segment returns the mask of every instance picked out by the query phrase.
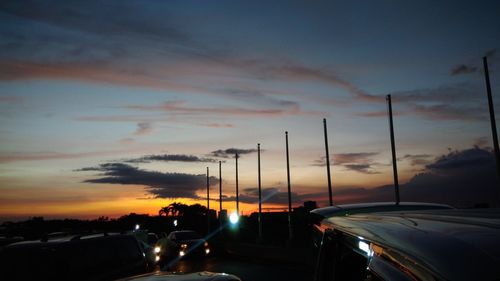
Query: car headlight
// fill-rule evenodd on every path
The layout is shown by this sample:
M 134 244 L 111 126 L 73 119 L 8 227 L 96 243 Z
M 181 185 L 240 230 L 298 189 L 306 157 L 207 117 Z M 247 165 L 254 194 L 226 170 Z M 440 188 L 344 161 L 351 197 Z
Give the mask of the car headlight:
M 181 244 L 180 247 L 182 249 L 186 249 L 188 245 L 186 244 Z
M 157 247 L 154 247 L 154 253 L 157 253 L 155 254 L 160 253 L 161 249 L 159 246 L 155 246 Z
M 204 246 L 206 247 L 210 246 L 208 244 L 208 242 L 204 242 Z

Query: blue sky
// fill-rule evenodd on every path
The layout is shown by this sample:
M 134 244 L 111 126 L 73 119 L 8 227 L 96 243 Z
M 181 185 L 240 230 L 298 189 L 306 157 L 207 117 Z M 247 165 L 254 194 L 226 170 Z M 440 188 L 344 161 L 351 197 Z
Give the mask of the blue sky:
M 251 150 L 241 158 L 240 186 L 249 199 L 243 207 L 248 213 L 255 209 L 256 163 L 256 143 L 263 146 L 263 187 L 278 194 L 267 202 L 269 208 L 282 208 L 281 193 L 286 191 L 284 148 L 284 130 L 290 133 L 294 205 L 306 200 L 316 200 L 321 205 L 327 203 L 322 127 L 322 118 L 328 120 L 335 200 L 339 203 L 390 200 L 376 191 L 392 184 L 391 163 L 385 95 L 392 94 L 395 114 L 396 143 L 401 182 L 413 188 L 405 200 L 420 200 L 470 206 L 479 203 L 498 204 L 498 184 L 491 156 L 491 139 L 481 57 L 488 55 L 494 99 L 500 85 L 498 77 L 500 37 L 499 4 L 495 1 L 316 1 L 60 1 L 7 1 L 0 4 L 0 187 L 0 217 L 9 219 L 41 215 L 56 217 L 93 217 L 101 215 L 115 216 L 130 212 L 156 213 L 158 208 L 176 200 L 190 203 L 202 202 L 204 185 L 200 178 L 208 165 L 217 176 L 219 160 L 224 161 L 225 208 L 234 209 L 234 159 L 212 152 L 231 148 Z M 460 187 L 454 196 L 443 196 L 465 170 L 478 172 L 463 179 L 472 188 Z M 159 157 L 149 161 L 129 161 L 151 155 L 199 157 Z M 415 181 L 417 174 L 424 175 L 425 181 Z M 450 166 L 435 165 L 445 160 Z M 473 201 L 469 193 L 480 194 Z M 428 194 L 433 185 L 437 194 Z

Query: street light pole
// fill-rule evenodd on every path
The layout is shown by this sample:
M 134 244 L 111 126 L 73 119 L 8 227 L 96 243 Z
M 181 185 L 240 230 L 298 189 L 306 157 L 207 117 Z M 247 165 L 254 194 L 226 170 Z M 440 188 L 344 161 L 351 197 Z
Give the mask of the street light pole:
M 207 230 L 208 228 L 207 234 L 210 233 L 210 207 L 209 200 L 210 202 L 209 187 L 210 184 L 209 179 L 209 167 L 207 167 L 207 171 L 206 175 L 207 175 L 206 181 L 207 187 Z
M 258 237 L 260 243 L 262 240 L 262 206 L 261 187 L 261 174 L 260 155 L 260 144 L 257 145 L 258 151 L 258 193 L 259 199 L 258 197 L 259 203 L 258 222 Z
M 288 197 L 288 221 L 289 237 L 289 241 L 291 242 L 293 238 L 292 218 L 291 217 L 292 210 L 291 199 L 291 190 L 290 175 L 289 156 L 288 137 L 288 133 L 286 130 L 285 134 L 286 140 L 286 151 L 287 171 L 287 177 Z
M 397 162 L 395 146 L 394 133 L 393 125 L 392 110 L 391 95 L 387 95 L 386 98 L 388 105 L 389 124 L 390 130 L 390 137 L 391 143 L 392 159 L 393 173 L 394 181 L 395 193 L 396 205 L 399 205 L 400 201 L 399 190 L 398 175 L 397 166 Z
M 326 158 L 327 175 L 328 181 L 329 201 L 329 205 L 332 206 L 333 206 L 332 190 L 331 181 L 330 167 L 329 154 L 328 142 L 327 129 L 327 125 L 326 118 L 324 118 L 323 121 L 324 129 L 324 133 Z
M 488 101 L 491 127 L 493 142 L 495 154 L 497 173 L 498 177 L 500 181 L 500 151 L 498 141 L 494 108 L 491 89 L 487 59 L 487 56 L 483 57 L 483 62 L 487 92 Z
M 236 163 L 236 212 L 238 216 L 240 215 L 239 210 L 239 197 L 238 174 L 238 160 L 239 156 L 237 151 L 235 155 Z

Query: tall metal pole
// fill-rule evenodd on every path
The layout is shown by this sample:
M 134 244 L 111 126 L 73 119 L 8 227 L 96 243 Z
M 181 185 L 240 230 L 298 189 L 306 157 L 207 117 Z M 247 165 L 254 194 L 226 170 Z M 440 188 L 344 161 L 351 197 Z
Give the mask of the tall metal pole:
M 387 95 L 386 98 L 388 105 L 389 124 L 390 130 L 391 147 L 392 153 L 392 157 L 393 175 L 394 179 L 395 195 L 396 205 L 399 205 L 400 201 L 399 190 L 398 176 L 397 169 L 397 163 L 395 146 L 394 133 L 393 125 L 392 110 L 391 95 Z
M 323 119 L 324 131 L 325 146 L 326 158 L 327 175 L 328 181 L 329 201 L 329 205 L 332 206 L 333 206 L 332 190 L 331 181 L 330 165 L 329 156 L 328 140 L 327 131 L 327 125 L 326 118 Z
M 288 196 L 288 219 L 289 237 L 289 241 L 292 241 L 293 237 L 292 221 L 291 214 L 292 210 L 291 199 L 291 191 L 290 174 L 289 157 L 288 138 L 288 133 L 286 130 L 285 134 L 286 138 L 286 150 L 287 170 L 287 176 Z
M 238 174 L 238 160 L 239 156 L 237 152 L 236 152 L 235 156 L 236 162 L 236 212 L 239 217 L 239 197 Z
M 209 186 L 209 167 L 207 167 L 207 176 L 206 180 L 207 186 L 207 231 L 208 229 L 207 233 L 210 233 L 210 206 L 209 201 L 210 203 Z
M 219 161 L 219 220 L 221 220 L 222 208 L 222 180 L 221 165 L 222 161 Z
M 500 152 L 497 133 L 495 116 L 491 90 L 489 75 L 489 71 L 487 61 L 487 56 L 483 57 L 483 61 L 485 77 L 487 91 L 490 119 L 491 126 L 495 155 L 497 171 L 497 175 L 500 181 Z
M 259 199 L 258 197 L 259 203 L 258 222 L 258 237 L 259 241 L 262 241 L 262 208 L 261 189 L 261 174 L 260 155 L 260 144 L 257 145 L 258 151 L 258 193 Z

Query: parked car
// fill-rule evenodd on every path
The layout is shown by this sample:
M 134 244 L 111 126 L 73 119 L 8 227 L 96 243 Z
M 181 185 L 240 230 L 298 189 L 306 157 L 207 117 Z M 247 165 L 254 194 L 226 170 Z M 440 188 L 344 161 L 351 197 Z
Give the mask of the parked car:
M 166 238 L 161 239 L 158 241 L 156 250 L 160 258 L 160 262 L 163 263 L 169 260 L 182 258 L 186 256 L 206 256 L 210 254 L 210 249 L 207 241 L 194 231 L 190 230 L 183 230 L 181 231 L 174 231 L 169 234 Z
M 223 273 L 218 273 L 208 272 L 200 272 L 185 274 L 166 272 L 158 272 L 137 276 L 127 278 L 121 280 L 134 281 L 241 281 L 241 279 L 234 275 Z
M 312 225 L 311 235 L 312 239 L 312 251 L 314 256 L 317 256 L 318 252 L 323 236 L 324 229 L 321 223 L 324 219 L 331 217 L 347 216 L 364 213 L 387 212 L 399 212 L 417 210 L 427 210 L 448 209 L 452 209 L 452 206 L 441 204 L 414 202 L 401 202 L 397 204 L 394 202 L 374 202 L 372 203 L 362 203 L 338 205 L 320 208 L 312 210 L 310 214 Z
M 145 257 L 137 240 L 129 235 L 121 235 L 96 234 L 92 235 L 74 235 L 44 240 L 20 242 L 8 245 L 0 251 L 0 274 L 2 280 L 110 280 L 138 274 L 146 273 L 148 269 Z
M 335 280 L 371 281 L 394 280 L 500 280 L 500 209 L 473 209 L 467 210 L 447 209 L 413 211 L 366 213 L 325 218 L 320 224 L 319 228 L 323 234 L 317 259 L 314 280 L 318 281 Z

